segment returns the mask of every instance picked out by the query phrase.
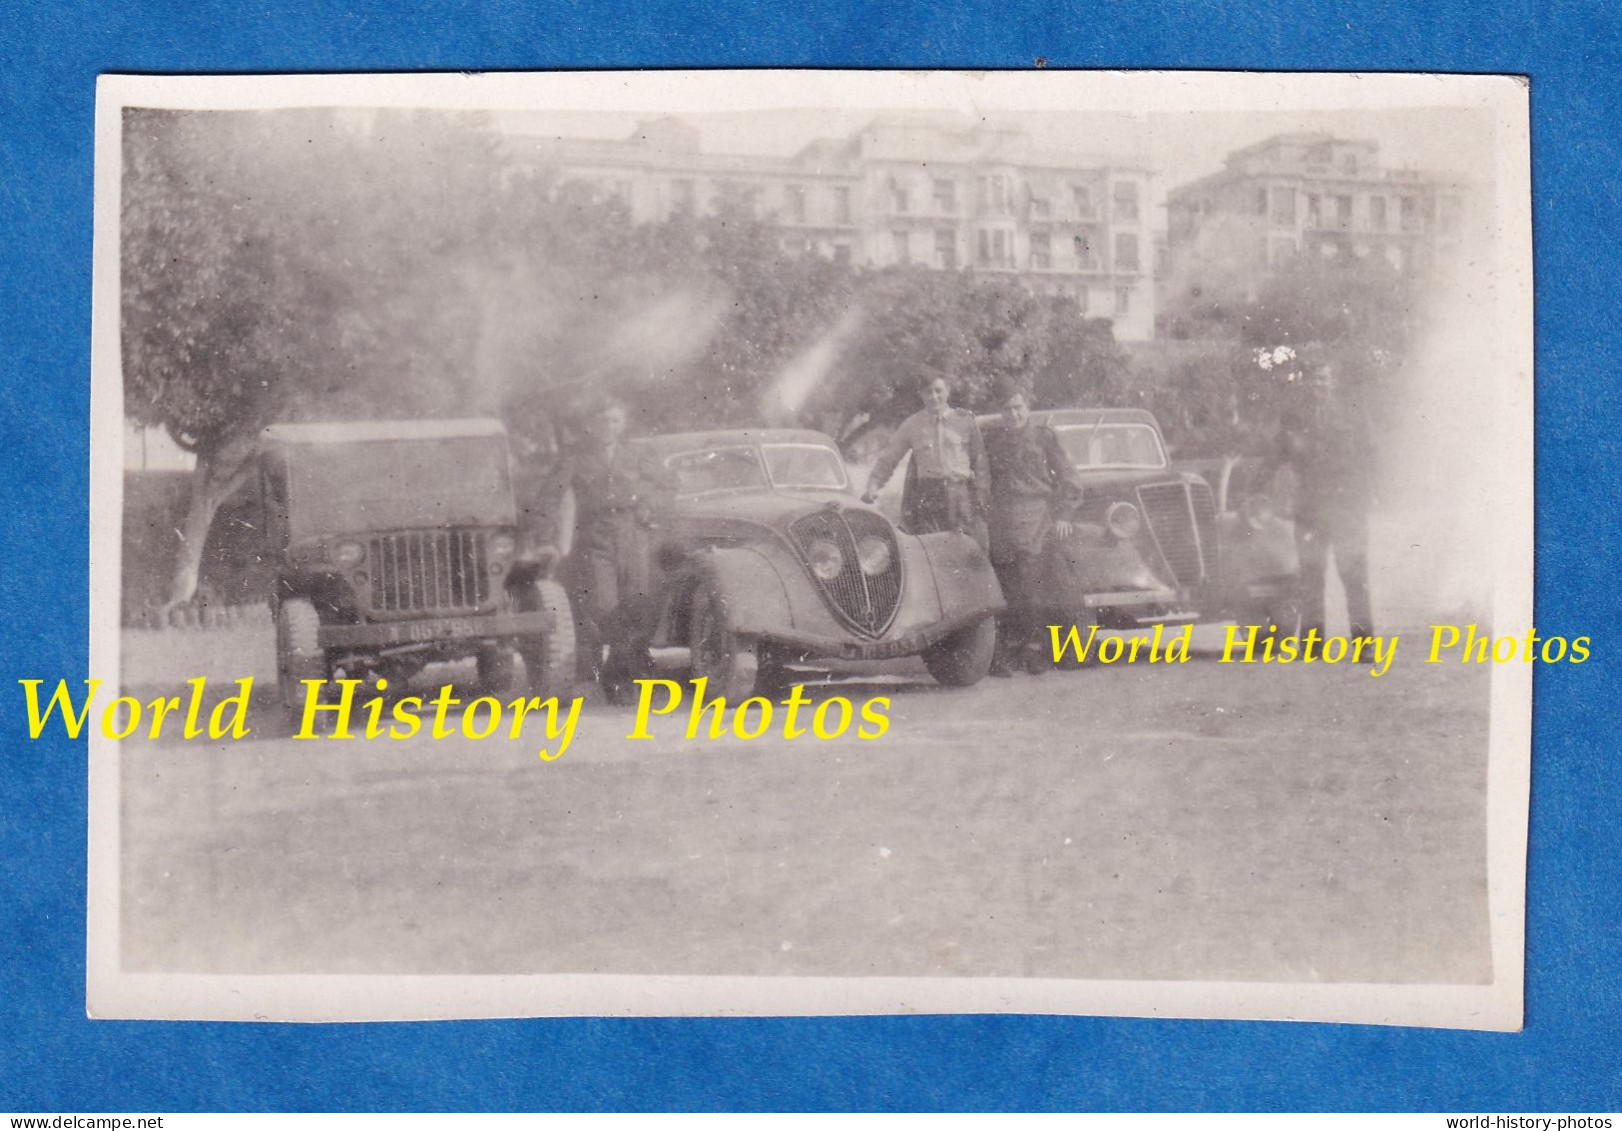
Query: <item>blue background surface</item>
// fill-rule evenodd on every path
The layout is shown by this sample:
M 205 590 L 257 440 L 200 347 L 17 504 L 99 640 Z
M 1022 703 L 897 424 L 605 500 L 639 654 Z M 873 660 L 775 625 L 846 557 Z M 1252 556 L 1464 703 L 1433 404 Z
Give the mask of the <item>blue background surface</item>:
M 1592 662 L 1537 672 L 1526 1031 L 1510 1035 L 1286 1024 L 996 1017 L 782 1020 L 585 1020 L 355 1026 L 92 1023 L 84 1018 L 85 757 L 82 743 L 26 740 L 20 694 L 0 689 L 0 1110 L 675 1108 L 909 1108 L 1615 1110 L 1622 1106 L 1622 995 L 1619 991 L 1619 784 L 1611 705 L 1618 694 L 1618 474 L 1617 297 L 1621 261 L 1622 17 L 1604 5 L 1554 2 L 1225 4 L 1160 2 L 1076 4 L 855 3 L 777 6 L 743 0 L 622 5 L 593 1 L 403 4 L 322 2 L 59 4 L 17 0 L 0 10 L 0 466 L 0 620 L 5 688 L 21 677 L 80 678 L 86 666 L 86 509 L 94 80 L 99 72 L 387 71 L 707 66 L 1024 67 L 1041 55 L 1053 66 L 1512 72 L 1531 75 L 1538 300 L 1538 630 L 1595 637 Z

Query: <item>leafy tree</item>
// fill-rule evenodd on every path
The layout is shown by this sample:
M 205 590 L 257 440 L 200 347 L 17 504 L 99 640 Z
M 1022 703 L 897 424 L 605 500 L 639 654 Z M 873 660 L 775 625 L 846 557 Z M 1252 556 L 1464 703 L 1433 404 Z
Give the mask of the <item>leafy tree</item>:
M 490 263 L 505 234 L 495 222 L 504 197 L 489 135 L 452 116 L 381 112 L 369 123 L 322 111 L 208 113 L 131 110 L 126 121 L 122 212 L 122 341 L 126 416 L 142 424 L 164 427 L 197 461 L 167 603 L 188 601 L 195 589 L 202 545 L 217 507 L 246 479 L 258 431 L 273 420 L 374 415 L 382 404 L 392 416 L 437 412 L 463 401 L 474 378 Z

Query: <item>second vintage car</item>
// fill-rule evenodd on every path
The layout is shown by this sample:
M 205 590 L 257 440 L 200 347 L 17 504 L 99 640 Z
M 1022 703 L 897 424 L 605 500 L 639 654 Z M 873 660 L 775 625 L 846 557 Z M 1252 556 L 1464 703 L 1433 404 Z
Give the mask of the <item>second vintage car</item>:
M 1292 528 L 1256 493 L 1240 505 L 1242 475 L 1254 468 L 1236 461 L 1218 461 L 1216 488 L 1205 476 L 1172 466 L 1157 422 L 1149 411 L 1130 408 L 1051 409 L 1030 414 L 1032 425 L 1052 427 L 1083 484 L 1084 496 L 1072 536 L 1055 547 L 1054 590 L 1047 603 L 1079 624 L 1121 629 L 1205 619 L 1235 618 L 1245 623 L 1294 624 L 1296 557 Z M 1003 427 L 1000 417 L 981 418 L 986 430 Z
M 735 700 L 786 680 L 786 665 L 815 659 L 868 660 L 920 656 L 935 680 L 948 685 L 972 685 L 987 673 L 995 646 L 995 614 L 1004 607 L 998 584 L 980 544 L 962 533 L 906 534 L 854 495 L 835 442 L 814 430 L 752 429 L 667 435 L 634 441 L 665 472 L 674 495 L 658 516 L 659 626 L 654 645 L 688 647 L 694 677 L 706 677 L 710 692 Z

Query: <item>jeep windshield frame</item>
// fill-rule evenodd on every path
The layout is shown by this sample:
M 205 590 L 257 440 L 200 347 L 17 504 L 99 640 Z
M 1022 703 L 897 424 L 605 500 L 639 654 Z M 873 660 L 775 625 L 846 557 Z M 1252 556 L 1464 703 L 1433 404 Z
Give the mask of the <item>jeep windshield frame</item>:
M 279 445 L 277 487 L 283 492 L 289 541 L 396 530 L 517 525 L 510 463 L 504 434 L 359 440 L 354 442 L 290 443 Z

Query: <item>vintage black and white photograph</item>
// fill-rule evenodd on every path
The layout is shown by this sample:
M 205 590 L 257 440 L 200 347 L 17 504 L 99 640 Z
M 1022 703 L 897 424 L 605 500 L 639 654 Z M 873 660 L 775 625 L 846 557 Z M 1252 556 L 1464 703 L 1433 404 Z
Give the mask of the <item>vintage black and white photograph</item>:
M 1537 635 L 1532 622 L 1532 280 L 1525 84 L 1493 76 L 1031 72 L 706 72 L 103 79 L 99 94 L 92 412 L 91 675 L 103 682 L 56 705 L 84 713 L 90 737 L 89 1009 L 94 1016 L 325 1021 L 483 1016 L 1012 1012 L 1279 1018 L 1500 1029 L 1520 1027 L 1532 666 L 1583 661 L 1586 641 Z

